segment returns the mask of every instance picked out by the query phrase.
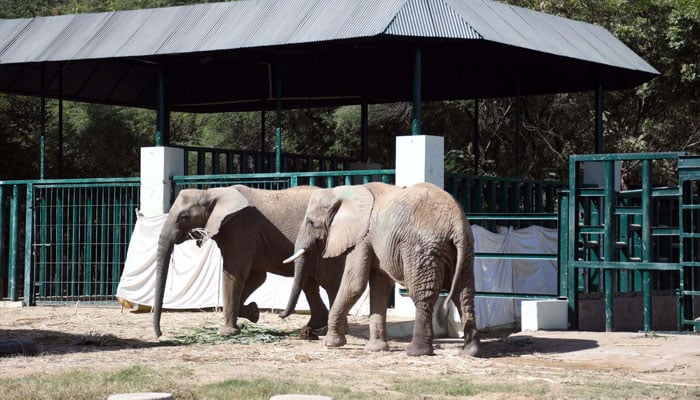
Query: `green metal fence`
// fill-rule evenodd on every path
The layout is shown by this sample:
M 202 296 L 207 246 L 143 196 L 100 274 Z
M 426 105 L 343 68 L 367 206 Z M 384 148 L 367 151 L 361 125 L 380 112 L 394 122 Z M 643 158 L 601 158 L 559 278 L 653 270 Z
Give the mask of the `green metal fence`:
M 139 205 L 140 182 L 138 178 L 122 179 L 93 179 L 26 181 L 0 181 L 0 254 L 8 254 L 8 258 L 0 260 L 0 272 L 3 279 L 0 288 L 3 299 L 16 301 L 21 298 L 26 305 L 45 302 L 62 302 L 74 300 L 94 302 L 114 299 L 135 219 L 135 210 Z
M 275 173 L 275 152 L 249 151 L 188 146 L 173 146 L 181 148 L 185 151 L 184 164 L 185 175 L 199 175 L 238 174 Z M 289 153 L 281 153 L 281 172 L 337 171 L 349 169 L 351 160 L 347 158 L 324 156 L 314 156 Z
M 562 248 L 561 261 L 566 274 L 571 322 L 577 324 L 579 319 L 580 295 L 600 294 L 604 303 L 604 324 L 607 331 L 615 330 L 614 304 L 625 294 L 642 293 L 643 331 L 653 330 L 652 294 L 670 293 L 678 298 L 678 330 L 682 324 L 696 325 L 692 298 L 700 287 L 696 281 L 697 267 L 694 253 L 687 247 L 696 248 L 695 238 L 700 236 L 700 226 L 694 222 L 697 211 L 697 186 L 693 183 L 700 180 L 700 163 L 682 153 L 579 155 L 570 157 L 570 172 L 567 214 L 562 219 L 561 240 L 566 242 L 566 248 Z M 624 162 L 629 175 L 636 167 L 640 181 L 639 188 L 628 189 L 616 183 L 616 172 Z M 654 167 L 667 167 L 670 162 L 680 170 L 682 165 L 686 165 L 685 173 L 675 175 L 676 182 L 654 183 L 659 180 Z M 583 183 L 583 168 L 586 163 L 592 168 L 597 164 L 603 181 L 599 184 Z M 681 304 L 688 304 L 688 309 L 684 310 Z

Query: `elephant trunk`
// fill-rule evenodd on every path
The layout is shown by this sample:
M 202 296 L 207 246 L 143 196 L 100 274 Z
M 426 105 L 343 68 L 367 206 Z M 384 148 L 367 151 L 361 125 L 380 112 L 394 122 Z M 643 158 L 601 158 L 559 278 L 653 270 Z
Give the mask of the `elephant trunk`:
M 157 262 L 156 267 L 155 290 L 153 306 L 153 326 L 156 337 L 160 337 L 162 334 L 160 327 L 160 319 L 162 310 L 165 286 L 167 278 L 171 256 L 173 251 L 176 235 L 167 222 L 162 231 L 159 238 L 156 258 Z
M 305 268 L 307 256 L 303 255 L 297 255 L 299 252 L 297 251 L 294 261 L 295 261 L 295 266 L 294 277 L 291 291 L 287 306 L 284 311 L 279 313 L 279 318 L 284 318 L 292 314 L 294 311 L 304 284 L 304 282 L 308 273 L 308 268 Z

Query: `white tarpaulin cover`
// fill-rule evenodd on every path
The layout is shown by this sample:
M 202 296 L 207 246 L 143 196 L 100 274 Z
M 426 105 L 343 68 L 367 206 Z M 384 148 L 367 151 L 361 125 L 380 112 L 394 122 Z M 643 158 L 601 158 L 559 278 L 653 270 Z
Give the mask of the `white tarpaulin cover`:
M 163 307 L 167 309 L 192 309 L 221 307 L 221 285 L 222 263 L 219 249 L 213 240 L 207 240 L 201 248 L 197 247 L 194 241 L 187 241 L 174 248 L 164 295 Z M 157 240 L 167 215 L 155 217 L 138 217 L 129 247 L 124 268 L 117 291 L 117 297 L 135 305 L 152 306 L 154 292 Z M 557 286 L 556 261 L 547 260 L 476 259 L 475 264 L 476 291 L 485 291 L 556 294 Z M 476 225 L 472 225 L 476 252 L 491 253 L 530 253 L 557 254 L 557 230 L 533 226 L 523 229 L 501 228 L 497 234 Z M 511 299 L 476 298 L 477 327 L 480 329 L 514 323 L 519 315 L 519 302 Z M 268 274 L 267 281 L 248 298 L 248 302 L 254 301 L 263 309 L 283 309 L 286 305 L 292 282 L 291 278 Z M 355 315 L 368 313 L 367 300 L 364 295 L 351 311 Z M 302 292 L 297 310 L 309 310 Z M 412 315 L 414 310 L 401 310 L 400 315 Z M 397 305 L 412 307 L 412 302 L 401 301 Z M 324 300 L 328 303 L 325 291 L 320 290 Z

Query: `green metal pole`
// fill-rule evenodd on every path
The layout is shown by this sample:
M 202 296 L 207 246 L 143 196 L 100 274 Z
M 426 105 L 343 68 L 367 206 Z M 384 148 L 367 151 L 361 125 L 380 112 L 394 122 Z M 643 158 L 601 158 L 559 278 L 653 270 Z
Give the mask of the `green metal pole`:
M 12 196 L 10 202 L 10 214 L 9 237 L 9 250 L 8 273 L 9 282 L 8 283 L 8 294 L 11 301 L 18 301 L 18 282 L 17 284 L 18 272 L 19 244 L 19 185 L 13 185 L 12 190 Z
M 5 186 L 0 185 L 0 298 L 4 298 L 2 283 L 6 281 L 6 271 L 7 269 L 5 263 L 6 246 L 5 243 L 5 218 L 6 218 L 4 210 L 5 208 Z
M 165 146 L 169 144 L 169 128 L 170 118 L 167 100 L 167 79 L 165 66 L 161 66 L 158 72 L 158 98 L 157 121 L 156 146 Z
M 27 184 L 26 193 L 25 232 L 25 255 L 24 278 L 23 306 L 31 306 L 35 305 L 34 294 L 34 271 L 32 263 L 33 249 L 33 238 L 32 234 L 33 230 L 33 184 Z
M 361 106 L 361 162 L 366 163 L 368 162 L 368 125 L 368 105 L 366 99 L 363 99 Z
M 595 150 L 596 154 L 603 154 L 603 91 L 602 82 L 598 82 L 595 93 Z
M 41 180 L 45 179 L 45 146 L 46 124 L 46 104 L 45 81 L 45 66 L 43 63 L 41 66 L 41 94 L 40 117 L 40 178 Z
M 83 296 L 89 296 L 93 295 L 91 288 L 92 278 L 93 273 L 92 266 L 93 254 L 92 250 L 93 244 L 93 216 L 94 214 L 92 193 L 86 193 L 86 201 L 85 236 L 83 277 L 84 283 Z
M 613 262 L 614 226 L 613 227 L 614 210 L 614 161 L 604 161 L 605 182 L 604 195 L 604 212 L 603 219 L 604 223 L 603 254 L 606 262 Z M 604 273 L 605 320 L 606 332 L 612 332 L 614 329 L 614 322 L 613 309 L 614 295 L 613 269 L 605 268 Z
M 652 249 L 651 224 L 651 188 L 652 184 L 651 173 L 651 160 L 642 160 L 642 229 L 641 233 L 642 249 L 642 262 L 647 263 L 651 261 Z M 642 271 L 644 331 L 649 333 L 652 329 L 652 312 L 651 273 L 648 269 Z
M 569 159 L 569 185 L 567 214 L 562 217 L 567 219 L 566 228 L 568 230 L 567 239 L 567 261 L 575 260 L 577 258 L 576 249 L 578 217 L 578 206 L 577 199 L 579 191 L 577 187 L 578 168 L 579 164 L 572 158 Z M 577 329 L 578 325 L 578 271 L 568 264 L 562 267 L 564 267 L 568 276 L 567 283 L 567 296 L 569 311 L 569 320 L 570 328 Z
M 473 169 L 473 174 L 477 177 L 479 172 L 480 152 L 480 142 L 479 119 L 479 99 L 474 99 L 474 111 L 473 132 L 474 130 L 473 145 L 474 160 Z
M 61 180 L 63 177 L 63 157 L 64 143 L 63 120 L 63 67 L 59 74 L 59 87 L 58 120 L 58 176 Z
M 521 154 L 520 148 L 521 126 L 521 106 L 520 83 L 520 77 L 519 72 L 516 76 L 516 89 L 515 118 L 515 136 L 514 140 L 515 154 L 515 177 L 520 177 L 520 170 Z
M 281 126 L 282 122 L 282 69 L 280 64 L 278 64 L 276 70 L 276 96 L 277 100 L 276 115 L 276 139 L 275 162 L 275 171 L 279 174 L 281 171 L 281 147 L 282 145 L 281 140 L 282 130 Z
M 422 93 L 422 52 L 419 46 L 417 47 L 414 54 L 413 99 L 412 133 L 413 135 L 417 135 L 421 134 L 422 126 L 422 113 L 421 109 Z
M 64 189 L 60 189 L 56 199 L 56 226 L 55 233 L 56 241 L 55 245 L 56 249 L 56 268 L 54 272 L 55 294 L 58 295 L 61 293 L 61 288 L 63 280 L 63 239 L 64 221 L 63 212 L 64 202 L 63 197 L 66 193 Z

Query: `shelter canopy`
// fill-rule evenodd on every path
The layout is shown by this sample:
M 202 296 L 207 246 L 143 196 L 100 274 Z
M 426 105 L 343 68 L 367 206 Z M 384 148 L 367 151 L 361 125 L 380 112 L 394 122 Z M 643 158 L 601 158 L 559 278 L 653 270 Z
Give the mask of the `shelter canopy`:
M 152 9 L 5 20 L 0 20 L 0 92 L 59 97 L 70 100 L 151 108 L 158 108 L 159 73 L 164 72 L 168 106 L 175 111 L 203 112 L 274 109 L 276 67 L 281 66 L 283 107 L 287 108 L 412 100 L 414 53 L 419 46 L 422 54 L 423 100 L 444 100 L 514 96 L 519 82 L 519 94 L 526 95 L 593 90 L 599 83 L 609 90 L 631 88 L 658 75 L 657 71 L 602 27 L 487 0 L 246 0 Z

